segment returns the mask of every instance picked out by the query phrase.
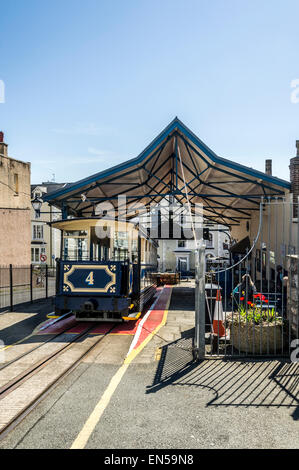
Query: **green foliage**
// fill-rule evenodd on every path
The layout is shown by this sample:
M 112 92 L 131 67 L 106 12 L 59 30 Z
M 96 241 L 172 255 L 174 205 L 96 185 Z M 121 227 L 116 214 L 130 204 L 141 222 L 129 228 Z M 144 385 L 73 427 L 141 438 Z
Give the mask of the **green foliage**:
M 264 323 L 264 322 L 269 323 L 282 323 L 282 318 L 278 314 L 274 308 L 263 309 L 259 307 L 252 303 L 252 306 L 247 308 L 247 309 L 243 306 L 239 306 L 238 313 L 241 321 L 247 322 L 258 325 Z

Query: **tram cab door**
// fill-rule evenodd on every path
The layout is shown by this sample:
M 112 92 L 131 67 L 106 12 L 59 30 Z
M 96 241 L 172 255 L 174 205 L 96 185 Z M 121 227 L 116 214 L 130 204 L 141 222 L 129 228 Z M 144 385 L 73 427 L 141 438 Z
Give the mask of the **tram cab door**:
M 110 228 L 107 226 L 106 235 L 103 231 L 103 227 L 101 227 L 99 231 L 97 227 L 91 227 L 90 248 L 90 259 L 93 261 L 105 261 L 109 260 L 110 256 Z

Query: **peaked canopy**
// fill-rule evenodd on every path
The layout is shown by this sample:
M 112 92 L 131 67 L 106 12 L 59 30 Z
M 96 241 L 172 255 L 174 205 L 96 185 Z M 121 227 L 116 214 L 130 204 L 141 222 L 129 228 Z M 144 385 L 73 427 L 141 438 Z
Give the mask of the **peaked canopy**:
M 167 196 L 173 196 L 179 203 L 187 204 L 186 189 L 191 204 L 203 203 L 205 218 L 217 223 L 228 225 L 238 225 L 242 219 L 250 219 L 251 211 L 259 210 L 261 196 L 280 196 L 290 189 L 290 183 L 218 156 L 210 149 L 176 117 L 152 142 L 142 153 L 135 158 L 69 185 L 60 190 L 45 196 L 44 201 L 61 208 L 65 217 L 68 213 L 77 217 L 90 217 L 94 212 L 95 206 L 101 202 L 108 201 L 116 208 L 119 195 L 126 196 L 128 210 L 127 215 L 128 219 L 136 216 L 136 210 L 141 202 L 145 206 L 159 202 Z

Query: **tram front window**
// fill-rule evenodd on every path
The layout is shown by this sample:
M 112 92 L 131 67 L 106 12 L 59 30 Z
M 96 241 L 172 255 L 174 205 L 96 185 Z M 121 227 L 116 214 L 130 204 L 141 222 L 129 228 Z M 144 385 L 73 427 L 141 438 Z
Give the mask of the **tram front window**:
M 117 261 L 123 261 L 128 259 L 129 257 L 129 233 L 125 231 L 117 231 L 119 232 L 115 232 L 114 241 L 114 248 L 113 252 L 114 260 Z
M 96 229 L 92 226 L 91 233 L 90 259 L 92 261 L 106 261 L 110 259 L 110 240 L 109 236 L 108 236 L 104 238 L 100 238 L 97 236 Z
M 88 236 L 87 231 L 64 231 L 63 238 L 63 259 L 68 261 L 77 260 L 89 260 L 88 240 Z
M 116 261 L 128 261 L 131 257 L 131 250 L 132 254 L 133 262 L 137 262 L 138 253 L 137 240 L 132 240 L 132 251 L 130 248 L 130 241 L 131 239 L 128 231 L 116 231 L 112 234 L 109 227 L 106 228 L 104 235 L 98 236 L 97 227 L 90 227 L 90 235 L 88 231 L 70 230 L 64 230 L 63 235 L 62 257 L 66 261 L 91 261 L 95 262 Z

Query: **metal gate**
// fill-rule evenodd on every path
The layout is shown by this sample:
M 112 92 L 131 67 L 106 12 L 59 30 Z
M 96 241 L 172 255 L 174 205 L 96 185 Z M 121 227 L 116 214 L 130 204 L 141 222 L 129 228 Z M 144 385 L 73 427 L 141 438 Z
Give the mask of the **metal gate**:
M 197 358 L 212 356 L 245 357 L 290 357 L 292 350 L 297 345 L 298 333 L 299 304 L 298 285 L 299 261 L 299 225 L 297 217 L 298 204 L 294 205 L 291 200 L 274 198 L 276 199 L 262 199 L 259 213 L 248 222 L 246 229 L 249 235 L 231 249 L 231 265 L 223 269 L 205 269 L 205 248 L 203 244 L 197 249 L 196 288 L 195 306 L 196 310 L 195 349 Z

